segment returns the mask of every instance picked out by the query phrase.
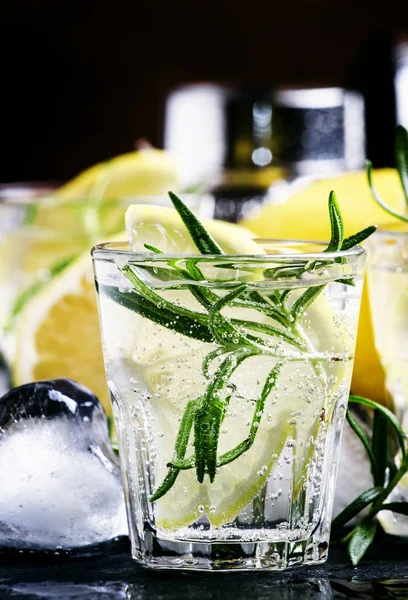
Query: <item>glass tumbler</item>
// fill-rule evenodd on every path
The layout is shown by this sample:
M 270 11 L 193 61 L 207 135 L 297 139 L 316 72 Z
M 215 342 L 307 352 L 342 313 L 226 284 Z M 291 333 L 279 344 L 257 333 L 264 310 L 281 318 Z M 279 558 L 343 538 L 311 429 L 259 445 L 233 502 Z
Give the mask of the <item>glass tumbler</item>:
M 89 196 L 70 200 L 63 199 L 49 186 L 0 186 L 0 389 L 10 387 L 9 377 L 2 377 L 8 366 L 12 372 L 16 367 L 16 355 L 20 364 L 28 363 L 33 358 L 25 339 L 17 341 L 19 324 L 25 317 L 25 311 L 33 299 L 41 292 L 47 293 L 46 288 L 78 259 L 83 253 L 87 253 L 94 244 L 106 239 L 123 238 L 124 214 L 129 205 L 136 203 L 162 206 L 171 204 L 167 195 L 135 196 L 116 198 L 97 198 Z M 28 375 L 19 371 L 18 378 L 11 372 L 11 378 L 21 384 L 32 380 L 64 376 L 78 379 L 93 390 L 105 405 L 110 406 L 103 370 L 102 352 L 98 335 L 95 344 L 99 351 L 101 370 L 89 370 L 86 382 L 80 379 L 74 368 L 71 372 L 65 372 L 65 362 L 56 360 L 63 351 L 60 344 L 54 344 L 54 354 L 46 365 L 41 365 L 41 371 Z M 186 201 L 198 215 L 212 217 L 214 200 L 206 194 L 186 194 Z M 91 316 L 95 318 L 95 331 L 99 331 L 96 302 Z M 92 266 L 89 260 L 92 286 Z M 58 341 L 58 330 L 54 334 Z
M 408 434 L 408 229 L 399 224 L 378 230 L 367 243 L 369 257 L 367 273 L 375 342 L 385 374 L 386 390 L 397 414 L 403 423 L 404 429 Z M 379 515 L 379 520 L 386 531 L 391 534 L 408 536 L 408 517 L 387 511 L 381 511 Z M 404 477 L 389 497 L 388 501 L 408 501 L 408 478 Z
M 88 198 L 73 200 L 62 200 L 53 194 L 52 190 L 9 188 L 0 189 L 0 355 L 3 363 L 2 372 L 8 374 L 3 379 L 3 393 L 13 382 L 16 386 L 34 380 L 59 377 L 70 377 L 91 388 L 105 406 L 109 407 L 109 398 L 104 377 L 93 369 L 77 369 L 75 361 L 71 359 L 66 360 L 67 347 L 62 343 L 64 332 L 56 330 L 53 334 L 54 340 L 47 358 L 31 368 L 37 352 L 37 337 L 31 338 L 27 332 L 27 322 L 34 327 L 36 318 L 42 319 L 41 309 L 31 310 L 36 298 L 42 298 L 42 306 L 48 292 L 52 295 L 53 284 L 83 253 L 87 253 L 93 244 L 122 231 L 124 209 L 121 201 L 94 203 Z M 94 364 L 98 356 L 103 373 L 102 346 L 96 336 Z M 96 302 L 92 316 L 95 323 L 94 331 L 99 331 Z M 82 274 L 78 273 L 78 285 Z
M 364 249 L 322 254 L 323 246 L 302 242 L 259 241 L 260 253 L 254 256 L 218 255 L 189 256 L 131 252 L 126 242 L 94 246 L 93 255 L 105 365 L 117 431 L 134 560 L 148 567 L 203 570 L 283 569 L 303 564 L 317 564 L 326 561 L 340 440 L 350 385 L 365 258 Z M 354 287 L 339 281 L 353 277 Z

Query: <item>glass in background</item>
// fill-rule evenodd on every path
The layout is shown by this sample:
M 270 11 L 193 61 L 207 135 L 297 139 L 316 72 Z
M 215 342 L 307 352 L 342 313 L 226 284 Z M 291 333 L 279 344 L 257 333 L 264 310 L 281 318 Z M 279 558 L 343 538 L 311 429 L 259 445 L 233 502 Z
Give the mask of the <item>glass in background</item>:
M 272 112 L 269 91 L 264 87 L 235 88 L 215 83 L 185 85 L 171 92 L 167 99 L 165 110 L 164 147 L 178 157 L 182 165 L 182 184 L 189 189 L 207 189 L 215 199 L 215 218 L 236 222 L 265 201 L 269 186 L 283 176 L 283 169 L 272 164 L 271 141 L 271 126 Z
M 31 364 L 33 349 L 17 341 L 26 310 L 39 293 L 46 293 L 56 279 L 61 276 L 82 257 L 88 254 L 91 247 L 104 239 L 126 239 L 124 228 L 124 214 L 130 204 L 139 203 L 153 205 L 172 206 L 167 194 L 108 198 L 96 201 L 88 196 L 74 200 L 64 200 L 52 195 L 53 189 L 45 186 L 26 187 L 15 185 L 0 187 L 0 353 L 3 357 L 0 368 L 4 374 L 4 365 L 8 365 L 14 385 L 28 383 L 27 376 L 17 366 L 16 356 L 18 352 L 18 364 Z M 72 372 L 66 372 L 58 362 L 58 353 L 63 351 L 55 344 L 54 355 L 50 357 L 48 370 L 42 365 L 41 376 L 31 373 L 30 378 L 40 379 L 58 377 L 71 377 L 86 385 L 107 405 L 107 396 L 101 357 L 99 373 L 87 372 L 87 382 L 77 376 L 72 360 Z M 186 194 L 182 197 L 199 216 L 210 218 L 213 214 L 213 198 L 205 194 Z M 0 384 L 5 392 L 10 385 L 10 377 L 0 377 Z M 96 301 L 91 297 L 94 307 L 93 314 L 97 322 Z M 90 276 L 92 281 L 91 259 L 89 259 Z M 99 340 L 94 343 L 100 348 Z M 54 336 L 58 340 L 58 331 Z
M 408 230 L 398 223 L 388 229 L 378 230 L 367 242 L 369 258 L 367 275 L 371 308 L 374 328 L 375 342 L 386 377 L 386 391 L 397 414 L 404 426 L 404 430 L 408 433 Z M 379 515 L 379 520 L 386 531 L 391 534 L 408 536 L 408 517 L 388 511 L 381 511 Z M 404 477 L 386 501 L 408 501 L 408 479 Z

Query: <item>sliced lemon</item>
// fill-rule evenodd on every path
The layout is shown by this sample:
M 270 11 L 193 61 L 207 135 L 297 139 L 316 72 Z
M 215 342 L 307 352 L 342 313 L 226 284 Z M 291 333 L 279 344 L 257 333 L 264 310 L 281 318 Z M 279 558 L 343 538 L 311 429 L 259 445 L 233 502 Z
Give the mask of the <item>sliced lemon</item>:
M 300 483 L 295 483 L 295 493 L 302 486 L 309 461 L 314 451 L 308 443 L 310 435 L 316 435 L 319 428 L 322 407 L 332 408 L 339 396 L 345 391 L 344 382 L 350 374 L 351 362 L 320 363 L 322 367 L 316 367 L 312 360 L 299 355 L 299 362 L 288 363 L 284 366 L 276 389 L 268 397 L 255 441 L 251 448 L 234 461 L 220 468 L 213 483 L 206 479 L 198 485 L 194 469 L 181 471 L 173 487 L 155 503 L 155 522 L 160 529 L 186 527 L 205 512 L 211 524 L 217 527 L 232 522 L 265 485 L 288 440 L 296 440 L 298 446 L 291 450 L 297 462 L 293 472 Z M 118 395 L 118 405 L 129 401 L 132 407 L 135 398 L 128 381 L 136 381 L 141 394 L 149 398 L 144 407 L 154 461 L 155 487 L 159 485 L 165 477 L 172 454 L 179 422 L 188 401 L 204 394 L 208 382 L 203 376 L 201 367 L 204 357 L 218 346 L 186 338 L 147 320 L 105 298 L 102 314 L 110 315 L 111 326 L 104 327 L 109 382 Z M 238 395 L 232 397 L 219 440 L 218 456 L 229 450 L 247 438 L 255 404 L 266 378 L 278 358 L 250 357 L 236 370 L 230 382 Z M 198 253 L 176 210 L 135 205 L 129 208 L 126 215 L 127 233 L 134 251 L 145 251 L 145 242 L 166 253 Z M 310 307 L 301 325 L 309 334 L 310 352 L 317 350 L 352 355 L 354 343 L 345 325 L 334 319 L 334 312 L 325 296 L 321 294 Z M 264 249 L 253 239 L 251 232 L 241 227 L 225 223 L 203 220 L 204 225 L 226 253 L 247 255 L 262 254 Z M 198 308 L 189 291 L 169 291 L 160 293 L 168 299 L 177 299 L 184 307 Z M 252 317 L 258 321 L 268 322 L 268 318 L 244 309 L 234 309 L 230 316 L 243 319 Z M 122 342 L 130 330 L 137 332 L 137 337 L 128 345 Z M 128 371 L 127 378 L 121 374 L 124 363 Z M 187 456 L 192 456 L 191 436 Z M 292 378 L 301 386 L 295 388 Z M 118 350 L 123 354 L 118 361 Z
M 174 208 L 134 204 L 126 210 L 125 220 L 126 232 L 133 251 L 140 252 L 146 252 L 145 243 L 154 246 L 168 254 L 196 254 L 197 250 L 180 217 Z M 220 245 L 226 254 L 232 254 L 251 255 L 264 253 L 263 247 L 254 241 L 255 236 L 251 231 L 243 227 L 230 223 L 202 218 L 201 221 L 209 232 Z
M 407 358 L 408 354 L 408 323 L 407 319 L 408 303 L 408 276 L 399 246 L 387 246 L 385 244 L 381 246 L 368 269 L 368 285 L 376 345 L 386 376 L 386 382 L 387 390 L 391 397 L 394 410 L 402 415 L 406 412 L 408 393 Z M 392 264 L 393 268 L 388 267 Z
M 296 440 L 297 446 L 292 451 L 297 463 L 293 465 L 294 493 L 298 494 L 306 480 L 307 468 L 315 448 L 306 444 L 312 435 L 315 440 L 321 424 L 320 417 L 330 422 L 329 410 L 333 409 L 337 399 L 344 391 L 344 381 L 351 376 L 351 363 L 329 362 L 323 366 L 321 375 L 314 371 L 311 361 L 306 359 L 297 363 L 287 364 L 280 375 L 278 387 L 267 400 L 255 442 L 251 448 L 235 461 L 221 467 L 212 484 L 206 479 L 202 485 L 197 484 L 194 470 L 181 471 L 175 484 L 156 504 L 155 514 L 157 526 L 165 528 L 176 528 L 188 525 L 205 512 L 213 526 L 228 524 L 245 508 L 264 485 L 275 466 L 288 439 Z M 156 485 L 162 482 L 167 472 L 167 463 L 171 461 L 177 428 L 187 402 L 205 391 L 206 382 L 201 373 L 201 361 L 211 349 L 209 345 L 186 339 L 181 343 L 170 333 L 160 331 L 159 326 L 152 324 L 141 329 L 144 349 L 134 357 L 133 378 L 139 382 L 150 401 L 147 408 L 154 444 Z M 223 454 L 247 438 L 254 410 L 254 401 L 258 397 L 268 373 L 277 361 L 263 357 L 254 357 L 246 360 L 231 378 L 231 383 L 240 393 L 231 399 L 230 409 L 224 421 L 217 454 Z M 335 326 L 320 314 L 316 315 L 324 331 L 322 339 L 329 334 L 326 328 Z M 328 312 L 328 306 L 323 297 L 319 309 Z M 344 350 L 344 339 L 334 350 Z M 187 453 L 190 457 L 195 451 L 191 444 Z M 295 389 L 292 379 L 301 387 Z M 327 415 L 320 414 L 323 406 Z M 118 363 L 113 371 L 121 369 Z M 116 380 L 116 375 L 112 371 L 112 379 Z
M 13 375 L 15 385 L 21 385 L 32 381 L 60 377 L 69 377 L 85 385 L 98 396 L 109 414 L 111 410 L 104 372 L 101 343 L 91 259 L 89 254 L 85 254 L 48 283 L 29 301 L 20 314 L 14 335 L 16 345 Z
M 372 224 L 380 226 L 388 226 L 393 219 L 374 200 L 367 182 L 367 175 L 365 171 L 355 171 L 341 174 L 331 178 L 314 180 L 305 180 L 303 187 L 297 185 L 288 185 L 287 194 L 283 202 L 265 204 L 260 211 L 243 220 L 242 225 L 248 227 L 261 237 L 301 238 L 315 240 L 328 240 L 330 236 L 330 229 L 325 210 L 328 194 L 334 189 L 340 202 L 346 232 L 358 231 Z M 367 286 L 365 286 L 362 298 L 352 384 L 352 393 L 370 398 L 384 404 L 388 403 L 384 390 L 384 373 L 374 340 L 371 311 Z M 374 170 L 373 181 L 378 193 L 395 211 L 403 211 L 405 204 L 398 172 L 394 169 L 386 169 Z
M 0 237 L 0 290 L 2 301 L 0 305 L 0 328 L 6 325 L 18 295 L 37 282 L 44 281 L 51 277 L 54 266 L 64 259 L 80 255 L 95 243 L 104 241 L 123 229 L 123 216 L 129 201 L 128 196 L 143 195 L 160 195 L 170 189 L 177 189 L 178 165 L 171 155 L 164 151 L 150 148 L 118 156 L 111 160 L 91 167 L 57 190 L 51 195 L 33 200 L 33 204 L 0 207 L 0 217 L 9 218 L 9 212 L 14 210 L 19 217 L 24 211 L 24 221 Z
M 158 194 L 164 193 L 171 189 L 178 189 L 178 164 L 167 151 L 151 148 L 141 150 L 117 156 L 109 161 L 97 164 L 84 171 L 57 191 L 57 196 L 62 199 L 72 199 L 77 200 L 92 194 L 97 194 L 99 198 L 119 198 L 127 196 Z

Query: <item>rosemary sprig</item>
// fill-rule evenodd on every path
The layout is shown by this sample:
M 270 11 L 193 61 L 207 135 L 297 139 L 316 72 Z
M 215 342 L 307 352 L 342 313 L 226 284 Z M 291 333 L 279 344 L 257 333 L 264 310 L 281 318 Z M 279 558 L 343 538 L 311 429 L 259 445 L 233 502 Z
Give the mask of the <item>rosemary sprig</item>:
M 407 130 L 403 126 L 398 126 L 396 133 L 396 163 L 398 172 L 400 179 L 401 184 L 404 194 L 406 204 L 408 207 L 408 134 Z
M 408 209 L 408 131 L 402 126 L 398 126 L 396 130 L 395 147 L 396 165 L 402 188 L 407 209 Z M 408 215 L 400 213 L 389 206 L 378 194 L 374 187 L 372 179 L 372 165 L 371 161 L 366 161 L 368 183 L 372 194 L 376 202 L 390 215 L 404 222 L 408 223 Z
M 179 428 L 172 457 L 169 461 L 167 474 L 150 498 L 151 503 L 165 495 L 174 484 L 181 470 L 194 469 L 199 483 L 203 482 L 206 476 L 213 482 L 218 468 L 232 462 L 244 454 L 255 442 L 267 399 L 275 387 L 283 370 L 293 360 L 309 360 L 317 375 L 325 381 L 325 373 L 320 362 L 329 360 L 325 354 L 316 352 L 301 325 L 303 315 L 325 286 L 321 285 L 310 286 L 299 296 L 298 287 L 292 303 L 291 298 L 295 289 L 289 285 L 280 290 L 253 290 L 246 284 L 231 280 L 235 285 L 222 291 L 209 288 L 200 268 L 200 258 L 169 259 L 164 267 L 147 267 L 130 263 L 120 269 L 132 285 L 132 292 L 121 291 L 111 286 L 102 285 L 98 290 L 123 306 L 158 324 L 191 338 L 212 344 L 202 363 L 202 372 L 208 383 L 204 393 L 187 404 Z M 244 361 L 253 356 L 263 356 L 276 359 L 256 401 L 248 435 L 244 440 L 223 454 L 218 452 L 220 430 L 228 406 L 234 397 L 234 386 L 231 382 L 232 375 Z M 170 192 L 170 198 L 200 254 L 222 255 L 223 251 L 199 220 L 179 198 Z M 351 248 L 372 234 L 376 227 L 368 228 L 344 240 L 343 223 L 335 193 L 331 191 L 328 204 L 331 227 L 331 238 L 326 253 Z M 188 290 L 200 305 L 200 310 L 192 310 L 164 298 L 144 281 L 143 273 L 154 273 L 165 282 L 174 281 L 176 289 Z M 334 263 L 323 255 L 321 259 L 309 261 L 300 257 L 296 264 L 264 270 L 264 277 L 272 280 L 286 278 L 295 279 Z M 262 315 L 262 322 L 247 319 L 230 318 L 222 313 L 229 308 L 249 309 L 251 316 L 255 310 Z M 154 254 L 163 254 L 159 248 L 146 244 L 146 249 Z M 194 450 L 193 455 L 185 456 L 192 435 Z M 350 279 L 339 279 L 340 283 L 354 284 Z M 283 341 L 296 350 L 282 348 Z M 339 256 L 334 262 L 345 262 Z M 232 262 L 229 268 L 237 268 Z
M 332 529 L 334 533 L 340 529 L 359 514 L 365 508 L 369 507 L 368 512 L 347 535 L 349 557 L 353 565 L 357 565 L 363 557 L 373 541 L 377 528 L 376 515 L 383 510 L 391 510 L 401 514 L 408 515 L 408 502 L 386 502 L 389 496 L 408 471 L 407 439 L 397 418 L 390 410 L 370 400 L 357 396 L 351 395 L 348 402 L 359 404 L 372 409 L 374 413 L 371 439 L 349 409 L 347 415 L 348 422 L 361 441 L 370 461 L 374 487 L 367 490 L 361 494 L 332 521 Z M 389 431 L 395 435 L 400 451 L 400 463 L 398 467 L 388 457 L 390 453 L 389 442 Z

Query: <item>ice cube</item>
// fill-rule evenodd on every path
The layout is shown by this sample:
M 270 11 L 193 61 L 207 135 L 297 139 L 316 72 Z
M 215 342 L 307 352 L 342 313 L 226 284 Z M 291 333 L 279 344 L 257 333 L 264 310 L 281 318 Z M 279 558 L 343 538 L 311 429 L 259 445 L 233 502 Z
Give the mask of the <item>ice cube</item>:
M 120 471 L 109 441 L 107 422 L 104 412 L 97 398 L 83 386 L 67 379 L 58 379 L 28 384 L 14 389 L 0 399 L 0 547 L 11 547 L 25 549 L 72 549 L 99 543 L 128 533 Z

